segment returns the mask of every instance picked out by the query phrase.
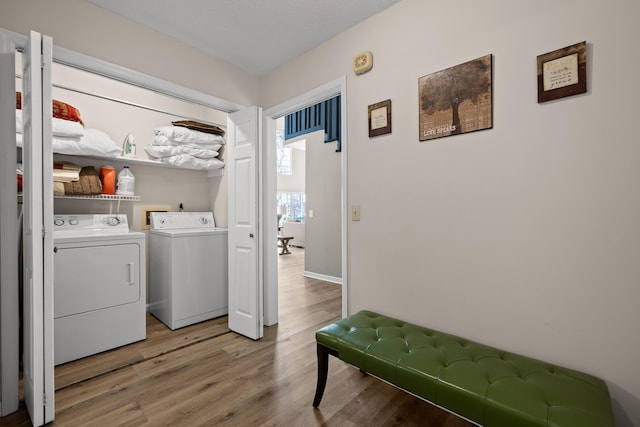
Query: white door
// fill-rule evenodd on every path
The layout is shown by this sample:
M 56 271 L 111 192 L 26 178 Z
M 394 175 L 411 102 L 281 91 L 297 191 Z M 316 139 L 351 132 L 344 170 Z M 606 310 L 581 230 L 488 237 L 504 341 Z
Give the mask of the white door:
M 54 420 L 53 321 L 53 256 L 51 228 L 53 224 L 51 124 L 52 111 L 51 78 L 52 39 L 32 31 L 23 54 L 23 79 L 22 102 L 23 124 L 23 164 L 24 168 L 23 189 L 24 219 L 24 339 L 23 372 L 25 403 L 34 426 L 39 426 Z
M 19 248 L 18 233 L 18 212 L 15 167 L 16 152 L 15 141 L 15 107 L 14 96 L 16 88 L 15 70 L 15 46 L 7 36 L 0 32 L 0 198 L 1 202 L 0 207 L 0 329 L 0 418 L 18 410 L 19 406 L 19 332 L 18 252 Z
M 229 273 L 229 311 L 228 316 L 229 328 L 233 331 L 253 339 L 260 339 L 263 335 L 262 309 L 263 301 L 261 252 L 260 247 L 261 238 L 259 224 L 259 153 L 261 131 L 258 125 L 261 121 L 261 109 L 253 107 L 229 115 L 227 126 L 227 169 L 229 198 L 228 215 Z

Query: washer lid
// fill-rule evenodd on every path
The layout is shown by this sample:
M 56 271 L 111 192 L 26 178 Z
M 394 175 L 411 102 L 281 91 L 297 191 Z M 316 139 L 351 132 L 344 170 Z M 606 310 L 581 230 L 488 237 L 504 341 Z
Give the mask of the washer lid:
M 151 229 L 156 230 L 183 229 L 207 229 L 216 228 L 214 218 L 212 212 L 151 212 L 151 218 L 150 223 Z

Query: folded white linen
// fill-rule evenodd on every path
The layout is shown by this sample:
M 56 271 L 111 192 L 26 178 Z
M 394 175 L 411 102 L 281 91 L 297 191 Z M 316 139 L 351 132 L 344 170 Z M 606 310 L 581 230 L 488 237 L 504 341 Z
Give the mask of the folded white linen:
M 220 144 L 224 144 L 224 138 L 219 135 L 211 134 L 198 131 L 179 126 L 162 126 L 164 127 L 159 127 L 153 130 L 154 134 L 166 137 L 175 143 L 192 143 L 204 145 Z M 172 145 L 170 144 L 162 144 L 165 145 Z
M 70 182 L 79 181 L 79 171 L 73 171 L 58 169 L 53 169 L 53 174 L 52 172 L 54 182 Z
M 159 158 L 172 156 L 182 154 L 187 154 L 197 158 L 206 159 L 217 157 L 219 154 L 217 150 L 210 149 L 206 146 L 193 147 L 186 145 L 151 145 L 144 147 L 144 149 L 148 155 L 154 158 Z
M 66 161 L 54 161 L 54 170 L 60 170 L 67 171 L 80 172 L 82 168 L 74 163 Z
M 86 128 L 84 136 L 80 138 L 72 137 L 58 137 L 54 136 L 52 140 L 53 153 L 72 155 L 92 155 L 99 156 L 116 157 L 120 155 L 122 150 L 107 134 L 99 130 L 91 128 Z M 16 134 L 17 146 L 22 147 L 23 145 L 22 134 Z
M 159 159 L 164 163 L 171 164 L 171 165 L 194 169 L 198 169 L 202 170 L 209 169 L 219 169 L 224 167 L 224 162 L 220 160 L 215 158 L 209 159 L 199 159 L 189 155 L 185 154 L 181 154 L 173 156 L 165 157 Z
M 71 137 L 82 137 L 85 133 L 84 127 L 78 122 L 52 117 L 52 132 L 54 136 Z M 16 133 L 23 133 L 22 118 L 22 110 L 16 110 Z
M 71 137 L 57 136 L 53 136 L 52 140 L 52 144 L 54 148 L 53 152 L 56 152 L 55 149 L 56 146 L 60 146 L 64 147 L 66 145 L 76 144 L 80 144 L 82 137 Z M 23 146 L 23 134 L 17 132 L 16 137 L 17 147 L 22 148 Z
M 195 148 L 205 148 L 209 150 L 218 151 L 223 145 L 219 143 L 210 143 L 202 144 L 204 143 L 184 142 L 176 141 L 163 135 L 154 135 L 150 145 L 155 146 L 181 146 Z

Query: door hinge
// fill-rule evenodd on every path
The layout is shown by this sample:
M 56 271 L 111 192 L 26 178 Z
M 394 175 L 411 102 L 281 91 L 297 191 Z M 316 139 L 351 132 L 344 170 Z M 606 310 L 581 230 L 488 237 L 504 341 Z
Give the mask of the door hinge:
M 46 406 L 47 404 L 47 394 L 45 393 L 44 392 L 42 398 L 43 402 L 43 406 Z
M 45 228 L 43 224 L 42 231 L 42 237 L 44 240 L 45 236 L 46 233 Z

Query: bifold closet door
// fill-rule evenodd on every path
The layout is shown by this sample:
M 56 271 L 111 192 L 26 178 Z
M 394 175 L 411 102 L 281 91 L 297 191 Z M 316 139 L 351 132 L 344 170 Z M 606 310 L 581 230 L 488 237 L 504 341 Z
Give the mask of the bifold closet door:
M 261 238 L 258 225 L 259 187 L 259 151 L 261 135 L 261 109 L 253 107 L 229 114 L 227 123 L 228 183 L 228 193 L 234 196 L 229 198 L 228 214 L 229 297 L 228 316 L 229 328 L 233 331 L 253 339 L 260 339 L 263 335 L 263 311 L 262 266 L 259 260 L 262 255 L 260 249 Z
M 34 426 L 43 425 L 53 420 L 55 415 L 54 398 L 53 319 L 53 249 L 52 238 L 53 216 L 52 166 L 53 158 L 51 145 L 52 133 L 52 106 L 51 83 L 52 39 L 32 31 L 23 52 L 22 101 L 23 129 L 23 165 L 24 171 L 23 186 L 24 224 L 23 238 L 24 242 L 24 299 L 23 328 L 24 340 L 23 375 L 25 403 Z
M 0 329 L 0 418 L 18 410 L 19 402 L 19 288 L 18 266 L 19 234 L 16 171 L 16 159 L 15 94 L 16 86 L 15 71 L 16 63 L 15 59 L 16 47 L 6 34 L 0 33 L 0 198 L 1 202 L 0 207 Z

